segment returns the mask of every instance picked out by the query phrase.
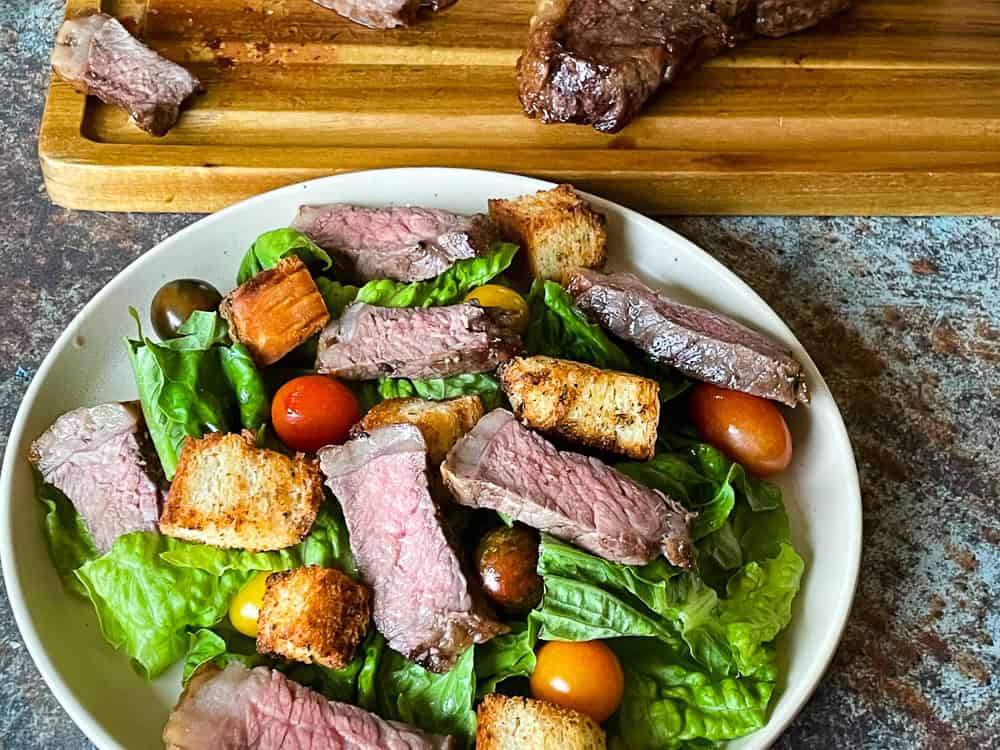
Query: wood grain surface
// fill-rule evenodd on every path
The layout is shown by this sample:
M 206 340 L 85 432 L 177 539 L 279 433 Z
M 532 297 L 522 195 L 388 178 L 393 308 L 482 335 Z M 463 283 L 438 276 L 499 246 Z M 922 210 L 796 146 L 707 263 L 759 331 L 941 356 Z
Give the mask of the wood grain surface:
M 74 93 L 68 84 L 52 81 L 38 145 L 49 196 L 60 205 L 84 209 L 207 212 L 283 184 L 343 171 L 395 166 L 459 166 L 517 172 L 567 182 L 652 213 L 891 214 L 1000 213 L 1000 0 L 859 0 L 852 11 L 814 30 L 776 40 L 754 40 L 717 59 L 662 92 L 629 127 L 610 137 L 581 126 L 540 124 L 522 115 L 512 68 L 526 36 L 534 0 L 466 0 L 407 29 L 372 32 L 304 0 L 68 0 L 67 16 L 98 7 L 118 17 L 156 50 L 190 68 L 207 88 L 167 137 L 156 140 L 133 126 L 122 111 Z

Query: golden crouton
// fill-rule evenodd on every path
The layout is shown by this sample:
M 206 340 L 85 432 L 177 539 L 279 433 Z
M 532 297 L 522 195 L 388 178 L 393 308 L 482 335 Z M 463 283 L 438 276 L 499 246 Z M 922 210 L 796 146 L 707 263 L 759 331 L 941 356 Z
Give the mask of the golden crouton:
M 553 189 L 519 197 L 513 200 L 489 199 L 489 216 L 499 227 L 503 235 L 520 245 L 520 256 L 526 260 L 531 277 L 561 281 L 568 272 L 580 267 L 600 269 L 606 261 L 606 245 L 605 216 L 594 211 L 569 185 L 560 185 Z
M 477 710 L 478 726 L 476 738 L 476 750 L 607 750 L 606 734 L 593 719 L 577 711 L 560 707 L 546 701 L 495 694 L 485 695 Z
M 365 585 L 355 582 L 339 570 L 309 566 L 270 574 L 266 582 L 266 590 L 258 617 L 257 650 L 261 653 L 277 655 L 289 660 L 316 664 L 332 669 L 344 668 L 353 658 L 355 650 L 364 638 L 371 618 L 371 592 Z
M 221 315 L 230 323 L 230 336 L 246 345 L 257 365 L 266 366 L 280 359 L 325 327 L 330 318 L 324 301 L 310 273 L 300 259 L 293 255 L 282 260 L 274 267 L 258 273 L 224 298 L 219 309 Z
M 433 401 L 417 398 L 390 399 L 379 403 L 370 410 L 355 428 L 355 432 L 369 432 L 379 427 L 392 424 L 407 423 L 415 425 L 420 431 L 426 443 L 429 461 L 435 466 L 440 464 L 453 445 L 478 422 L 484 412 L 480 398 L 474 394 L 443 401 Z
M 199 439 L 189 437 L 184 441 L 177 469 L 159 521 L 161 533 L 178 538 L 226 548 L 241 548 L 254 551 L 278 550 L 301 542 L 312 526 L 323 498 L 322 479 L 316 463 L 299 455 L 294 459 L 277 452 L 256 448 L 251 434 L 213 433 Z
M 501 365 L 499 372 L 501 384 L 517 418 L 534 429 L 594 448 L 624 455 L 637 460 L 648 460 L 654 455 L 660 409 L 659 386 L 655 381 L 637 375 L 602 369 L 571 361 L 542 356 L 516 357 Z

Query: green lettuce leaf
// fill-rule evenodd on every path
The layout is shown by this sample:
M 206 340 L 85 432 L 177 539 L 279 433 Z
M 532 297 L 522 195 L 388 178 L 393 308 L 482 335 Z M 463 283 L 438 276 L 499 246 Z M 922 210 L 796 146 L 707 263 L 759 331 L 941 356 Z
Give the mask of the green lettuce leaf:
M 490 281 L 509 267 L 518 249 L 517 245 L 499 242 L 493 245 L 487 253 L 477 257 L 457 261 L 453 266 L 432 279 L 425 281 L 405 283 L 385 279 L 369 281 L 357 293 L 357 301 L 384 307 L 427 307 L 460 303 L 469 291 Z
M 473 710 L 473 702 L 476 690 L 476 676 L 474 670 L 474 648 L 468 648 L 449 672 L 438 674 L 424 669 L 389 648 L 384 650 L 376 678 L 377 712 L 386 719 L 401 721 L 414 725 L 427 732 L 454 735 L 470 745 L 476 730 L 476 716 Z
M 705 584 L 693 573 L 680 571 L 668 565 L 662 558 L 644 566 L 629 566 L 610 562 L 543 534 L 540 547 L 538 569 L 545 583 L 545 592 L 540 607 L 530 615 L 541 627 L 540 638 L 552 640 L 587 640 L 633 636 L 653 637 L 676 649 L 686 645 L 691 655 L 715 672 L 725 674 L 731 671 L 732 659 L 728 646 L 716 627 L 718 598 L 716 592 Z
M 476 696 L 480 698 L 487 694 L 495 691 L 498 684 L 509 678 L 530 676 L 534 670 L 536 661 L 534 648 L 537 637 L 537 627 L 535 621 L 527 623 L 507 623 L 511 628 L 509 633 L 495 637 L 483 644 L 475 646 L 474 667 L 477 681 Z
M 377 381 L 378 394 L 381 399 L 418 397 L 430 400 L 444 400 L 472 394 L 479 395 L 485 410 L 489 411 L 497 407 L 501 402 L 502 392 L 498 381 L 491 373 L 460 374 L 443 378 L 424 379 L 382 378 Z
M 692 661 L 657 642 L 641 639 L 621 639 L 610 644 L 618 656 L 627 677 L 622 702 L 617 713 L 609 722 L 610 746 L 630 750 L 645 750 L 687 747 L 695 740 L 719 741 L 740 737 L 761 728 L 767 721 L 767 707 L 774 687 L 772 683 L 745 678 L 717 677 L 707 673 Z
M 323 298 L 331 318 L 339 318 L 342 314 L 345 307 L 356 299 L 359 289 L 355 286 L 343 284 L 325 277 L 319 277 L 315 279 L 319 292 Z
M 317 245 L 303 233 L 290 228 L 282 228 L 266 232 L 259 236 L 245 254 L 238 270 L 237 285 L 241 285 L 261 271 L 275 266 L 281 260 L 293 254 L 298 256 L 304 264 L 325 271 L 331 269 L 332 261 L 328 253 Z
M 340 569 L 355 577 L 356 571 L 350 550 L 347 528 L 339 507 L 329 502 L 320 511 L 307 537 L 297 545 L 281 550 L 265 552 L 251 552 L 239 549 L 225 549 L 209 545 L 175 540 L 171 547 L 160 554 L 161 559 L 174 566 L 193 568 L 219 576 L 228 571 L 248 572 L 285 570 L 306 565 L 315 565 Z
M 240 415 L 240 422 L 243 427 L 255 431 L 270 420 L 270 400 L 266 386 L 249 352 L 242 343 L 235 343 L 230 346 L 220 346 L 217 350 L 221 361 L 222 369 L 231 390 L 235 393 Z
M 751 562 L 744 566 L 727 584 L 727 597 L 720 602 L 720 619 L 740 673 L 774 681 L 777 676 L 772 647 L 767 645 L 790 623 L 792 602 L 799 590 L 805 563 L 789 544 L 781 544 L 777 557 L 759 562 Z
M 535 280 L 528 296 L 530 324 L 524 338 L 525 348 L 530 353 L 575 360 L 599 367 L 627 371 L 632 369 L 630 358 L 603 330 L 600 326 L 590 323 L 576 307 L 571 297 L 562 286 L 553 281 Z
M 658 381 L 660 401 L 664 403 L 680 395 L 690 387 L 691 383 L 677 371 L 660 366 L 647 356 L 639 354 L 631 355 L 606 334 L 600 326 L 589 322 L 584 314 L 577 309 L 569 293 L 555 281 L 534 280 L 528 298 L 530 324 L 524 340 L 525 348 L 529 353 L 574 360 L 603 368 L 636 373 Z
M 86 590 L 73 572 L 88 561 L 98 557 L 99 553 L 82 518 L 76 511 L 70 500 L 54 486 L 44 482 L 41 474 L 33 465 L 32 469 L 36 496 L 45 508 L 43 520 L 43 528 L 51 561 L 64 587 L 72 593 L 86 597 Z
M 774 484 L 750 477 L 741 465 L 730 460 L 716 448 L 704 443 L 675 436 L 661 437 L 661 443 L 667 446 L 670 452 L 661 452 L 648 462 L 626 462 L 617 464 L 616 468 L 636 480 L 654 489 L 658 489 L 698 514 L 690 529 L 692 540 L 698 541 L 720 530 L 733 512 L 738 497 L 743 498 L 753 511 L 764 511 L 783 507 L 780 489 Z
M 193 568 L 173 566 L 162 559 L 162 555 L 182 543 L 169 537 L 149 532 L 135 532 L 118 538 L 107 553 L 82 565 L 76 573 L 95 607 L 103 634 L 111 645 L 126 652 L 141 673 L 151 680 L 185 655 L 189 644 L 187 629 L 211 627 L 225 615 L 231 598 L 247 581 L 253 573 L 229 570 L 217 575 Z
M 216 313 L 196 311 L 180 329 L 184 336 L 158 343 L 143 337 L 136 310 L 129 309 L 139 328 L 138 338 L 125 340 L 146 423 L 167 479 L 173 478 L 182 444 L 186 437 L 200 437 L 207 432 L 228 432 L 237 424 L 256 432 L 266 421 L 269 409 L 264 382 L 241 345 L 227 345 L 228 335 L 225 323 Z

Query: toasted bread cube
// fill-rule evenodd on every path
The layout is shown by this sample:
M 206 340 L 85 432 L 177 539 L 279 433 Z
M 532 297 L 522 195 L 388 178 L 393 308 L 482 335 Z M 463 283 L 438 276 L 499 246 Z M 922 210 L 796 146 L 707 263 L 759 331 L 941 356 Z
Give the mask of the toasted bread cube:
M 270 574 L 267 579 L 265 593 L 258 617 L 257 650 L 261 653 L 277 655 L 286 659 L 336 669 L 344 668 L 353 658 L 355 650 L 365 637 L 371 618 L 371 592 L 367 587 L 352 580 L 339 570 L 314 566 L 309 566 Z
M 660 410 L 659 385 L 653 380 L 632 374 L 596 368 L 586 364 L 543 356 L 515 357 L 503 364 L 499 371 L 501 384 L 518 419 L 534 429 L 591 447 L 647 461 L 654 455 Z
M 322 479 L 316 463 L 300 455 L 292 458 L 277 452 L 255 447 L 252 434 L 213 433 L 199 439 L 189 437 L 184 441 L 177 469 L 159 521 L 160 531 L 169 536 L 225 548 L 241 548 L 253 551 L 279 550 L 300 542 L 311 529 L 323 498 Z
M 587 202 L 578 196 L 571 186 L 563 184 L 552 189 L 510 200 L 489 199 L 489 216 L 499 227 L 503 235 L 518 243 L 521 248 L 519 255 L 526 260 L 530 276 L 562 282 L 568 272 L 580 267 L 598 269 L 604 265 L 607 256 L 606 245 L 605 217 L 593 210 Z
M 355 432 L 369 432 L 379 427 L 394 424 L 407 423 L 415 425 L 420 431 L 426 444 L 430 463 L 435 466 L 441 463 L 452 446 L 475 425 L 483 415 L 484 411 L 480 398 L 474 394 L 443 401 L 432 401 L 419 398 L 390 399 L 379 403 L 370 410 L 355 428 Z
M 496 694 L 485 695 L 477 710 L 478 725 L 475 750 L 607 750 L 606 734 L 593 719 L 577 711 L 557 706 L 546 701 Z
M 274 267 L 258 273 L 224 298 L 220 306 L 220 314 L 229 322 L 231 336 L 245 345 L 258 366 L 266 366 L 280 359 L 324 328 L 329 320 L 329 315 L 324 301 L 310 273 L 300 259 L 293 255 L 282 260 Z

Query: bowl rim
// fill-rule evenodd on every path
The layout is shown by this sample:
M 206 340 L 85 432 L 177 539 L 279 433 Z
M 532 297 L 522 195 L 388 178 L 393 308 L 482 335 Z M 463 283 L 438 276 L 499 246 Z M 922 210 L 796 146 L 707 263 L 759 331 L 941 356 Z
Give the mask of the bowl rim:
M 330 183 L 364 174 L 386 180 L 417 173 L 429 181 L 443 176 L 455 180 L 486 175 L 503 179 L 515 178 L 534 190 L 550 189 L 559 183 L 507 172 L 446 167 L 398 167 L 336 174 L 291 184 L 254 196 L 202 217 L 158 242 L 115 274 L 80 310 L 57 338 L 37 369 L 19 405 L 9 433 L 0 475 L 0 563 L 13 557 L 14 544 L 11 519 L 13 498 L 12 488 L 15 463 L 23 457 L 17 448 L 23 442 L 27 416 L 39 394 L 41 384 L 60 352 L 69 344 L 79 323 L 125 282 L 121 279 L 152 262 L 170 246 L 216 222 L 225 222 L 230 215 L 319 183 Z M 836 595 L 831 612 L 837 622 L 833 636 L 821 645 L 819 658 L 803 680 L 791 705 L 780 718 L 771 715 L 764 726 L 747 736 L 762 748 L 769 747 L 795 719 L 818 687 L 830 664 L 843 637 L 857 588 L 862 552 L 862 506 L 860 485 L 854 453 L 842 414 L 831 393 L 837 436 L 845 445 L 850 456 L 845 485 L 840 491 L 850 503 L 848 525 L 852 526 L 844 554 L 848 576 Z M 89 740 L 102 750 L 127 750 L 84 708 L 55 668 L 29 617 L 22 584 L 7 564 L 2 564 L 3 579 L 18 631 L 45 683 L 61 706 Z M 787 324 L 757 292 L 726 266 L 695 244 L 669 227 L 621 204 L 578 190 L 580 194 L 600 206 L 610 207 L 621 216 L 624 223 L 636 223 L 656 232 L 670 236 L 671 241 L 702 257 L 715 273 L 742 288 L 753 301 L 767 310 L 778 320 L 785 336 L 794 342 L 824 389 L 829 390 L 821 373 Z M 786 684 L 778 697 L 784 698 L 789 691 Z

